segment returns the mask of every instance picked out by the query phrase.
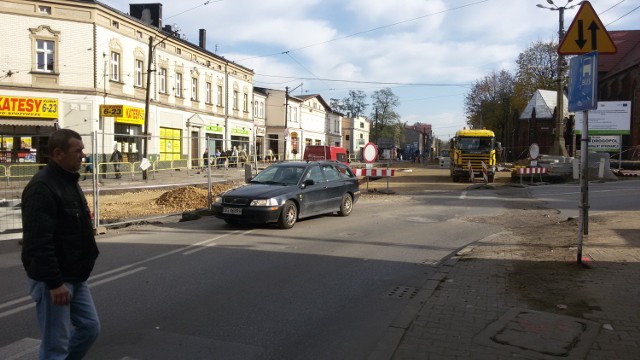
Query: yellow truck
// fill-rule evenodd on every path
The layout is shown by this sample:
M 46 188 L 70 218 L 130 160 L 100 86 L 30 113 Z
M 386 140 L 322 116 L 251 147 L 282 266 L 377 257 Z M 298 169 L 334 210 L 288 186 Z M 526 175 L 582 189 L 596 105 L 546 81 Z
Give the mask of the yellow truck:
M 453 182 L 457 182 L 461 179 L 470 179 L 472 170 L 474 178 L 483 179 L 483 170 L 482 161 L 486 165 L 487 177 L 488 182 L 493 183 L 496 171 L 496 162 L 497 154 L 501 149 L 501 144 L 495 141 L 495 135 L 493 131 L 484 129 L 480 130 L 474 130 L 466 129 L 457 131 L 455 136 L 450 140 L 450 156 L 451 160 L 450 173 Z M 471 171 L 468 167 L 471 166 Z

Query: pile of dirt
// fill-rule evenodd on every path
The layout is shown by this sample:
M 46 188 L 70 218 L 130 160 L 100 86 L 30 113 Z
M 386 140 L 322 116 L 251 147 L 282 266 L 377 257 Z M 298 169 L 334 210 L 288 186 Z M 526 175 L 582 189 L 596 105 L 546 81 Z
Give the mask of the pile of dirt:
M 155 200 L 155 204 L 166 207 L 170 207 L 178 211 L 184 211 L 207 207 L 208 203 L 208 190 L 198 188 L 191 186 L 174 189 L 164 193 Z
M 206 188 L 200 188 L 193 186 L 187 186 L 168 190 L 134 190 L 130 192 L 118 194 L 106 194 L 100 196 L 99 211 L 100 220 L 105 223 L 110 223 L 127 220 L 144 218 L 154 216 L 171 214 L 200 209 L 208 207 L 208 192 Z M 238 183 L 212 184 L 212 198 L 221 193 L 239 185 Z M 92 195 L 87 195 L 88 204 L 93 205 Z

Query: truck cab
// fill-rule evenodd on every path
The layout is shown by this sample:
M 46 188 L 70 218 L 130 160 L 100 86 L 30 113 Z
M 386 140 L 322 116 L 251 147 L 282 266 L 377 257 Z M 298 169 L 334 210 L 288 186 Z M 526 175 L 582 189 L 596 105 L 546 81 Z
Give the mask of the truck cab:
M 472 172 L 474 177 L 483 177 L 483 162 L 486 167 L 487 175 L 487 182 L 493 183 L 497 167 L 496 160 L 497 154 L 500 150 L 500 143 L 495 141 L 495 135 L 493 131 L 484 129 L 480 130 L 472 130 L 464 129 L 456 132 L 450 143 L 450 154 L 451 160 L 450 173 L 453 181 L 456 182 L 463 178 L 470 179 Z
M 333 146 L 309 145 L 305 147 L 303 159 L 308 161 L 331 160 L 341 162 L 345 164 L 349 163 L 348 155 L 346 149 L 341 147 Z

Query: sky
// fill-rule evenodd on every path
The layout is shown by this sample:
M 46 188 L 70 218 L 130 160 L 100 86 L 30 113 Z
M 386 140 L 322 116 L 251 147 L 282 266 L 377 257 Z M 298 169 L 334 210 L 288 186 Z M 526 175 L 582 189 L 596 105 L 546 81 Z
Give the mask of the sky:
M 370 95 L 377 90 L 389 87 L 400 100 L 398 110 L 402 122 L 412 125 L 417 122 L 431 124 L 434 135 L 445 141 L 466 124 L 464 100 L 472 85 L 494 71 L 506 70 L 515 75 L 517 56 L 536 41 L 549 42 L 558 38 L 559 12 L 538 8 L 536 4 L 550 6 L 546 0 L 211 0 L 162 1 L 158 0 L 98 0 L 103 3 L 128 14 L 130 3 L 163 3 L 163 25 L 176 24 L 187 41 L 198 45 L 198 29 L 206 29 L 206 49 L 255 71 L 254 86 L 283 90 L 288 86 L 293 95 L 318 94 L 329 103 L 331 98 L 343 99 L 350 90 L 362 90 L 368 95 L 367 102 L 371 104 Z M 608 31 L 640 29 L 640 5 L 637 0 L 591 0 L 591 5 Z M 564 11 L 565 31 L 570 27 L 579 7 Z M 553 0 L 556 6 L 572 6 L 580 1 Z M 367 106 L 366 115 L 370 114 L 372 107 Z

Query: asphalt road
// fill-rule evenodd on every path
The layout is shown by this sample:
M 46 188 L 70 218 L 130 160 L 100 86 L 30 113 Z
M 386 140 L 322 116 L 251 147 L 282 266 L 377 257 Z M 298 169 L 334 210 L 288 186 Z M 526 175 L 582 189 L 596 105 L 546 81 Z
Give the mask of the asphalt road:
M 204 218 L 196 221 L 150 225 L 113 231 L 99 238 L 100 257 L 90 282 L 102 322 L 102 334 L 91 353 L 91 359 L 196 359 L 205 358 L 240 359 L 363 359 L 374 349 L 392 323 L 403 315 L 412 298 L 434 271 L 434 266 L 461 247 L 499 231 L 495 226 L 461 221 L 461 217 L 501 213 L 503 200 L 491 190 L 471 191 L 434 192 L 417 196 L 382 196 L 361 200 L 350 217 L 324 216 L 301 221 L 291 230 L 281 230 L 275 227 L 233 228 L 214 218 Z M 0 297 L 0 351 L 20 345 L 33 353 L 39 337 L 31 300 L 25 296 L 25 282 L 16 244 L 0 243 L 0 266 L 4 269 L 0 284 L 5 289 Z

